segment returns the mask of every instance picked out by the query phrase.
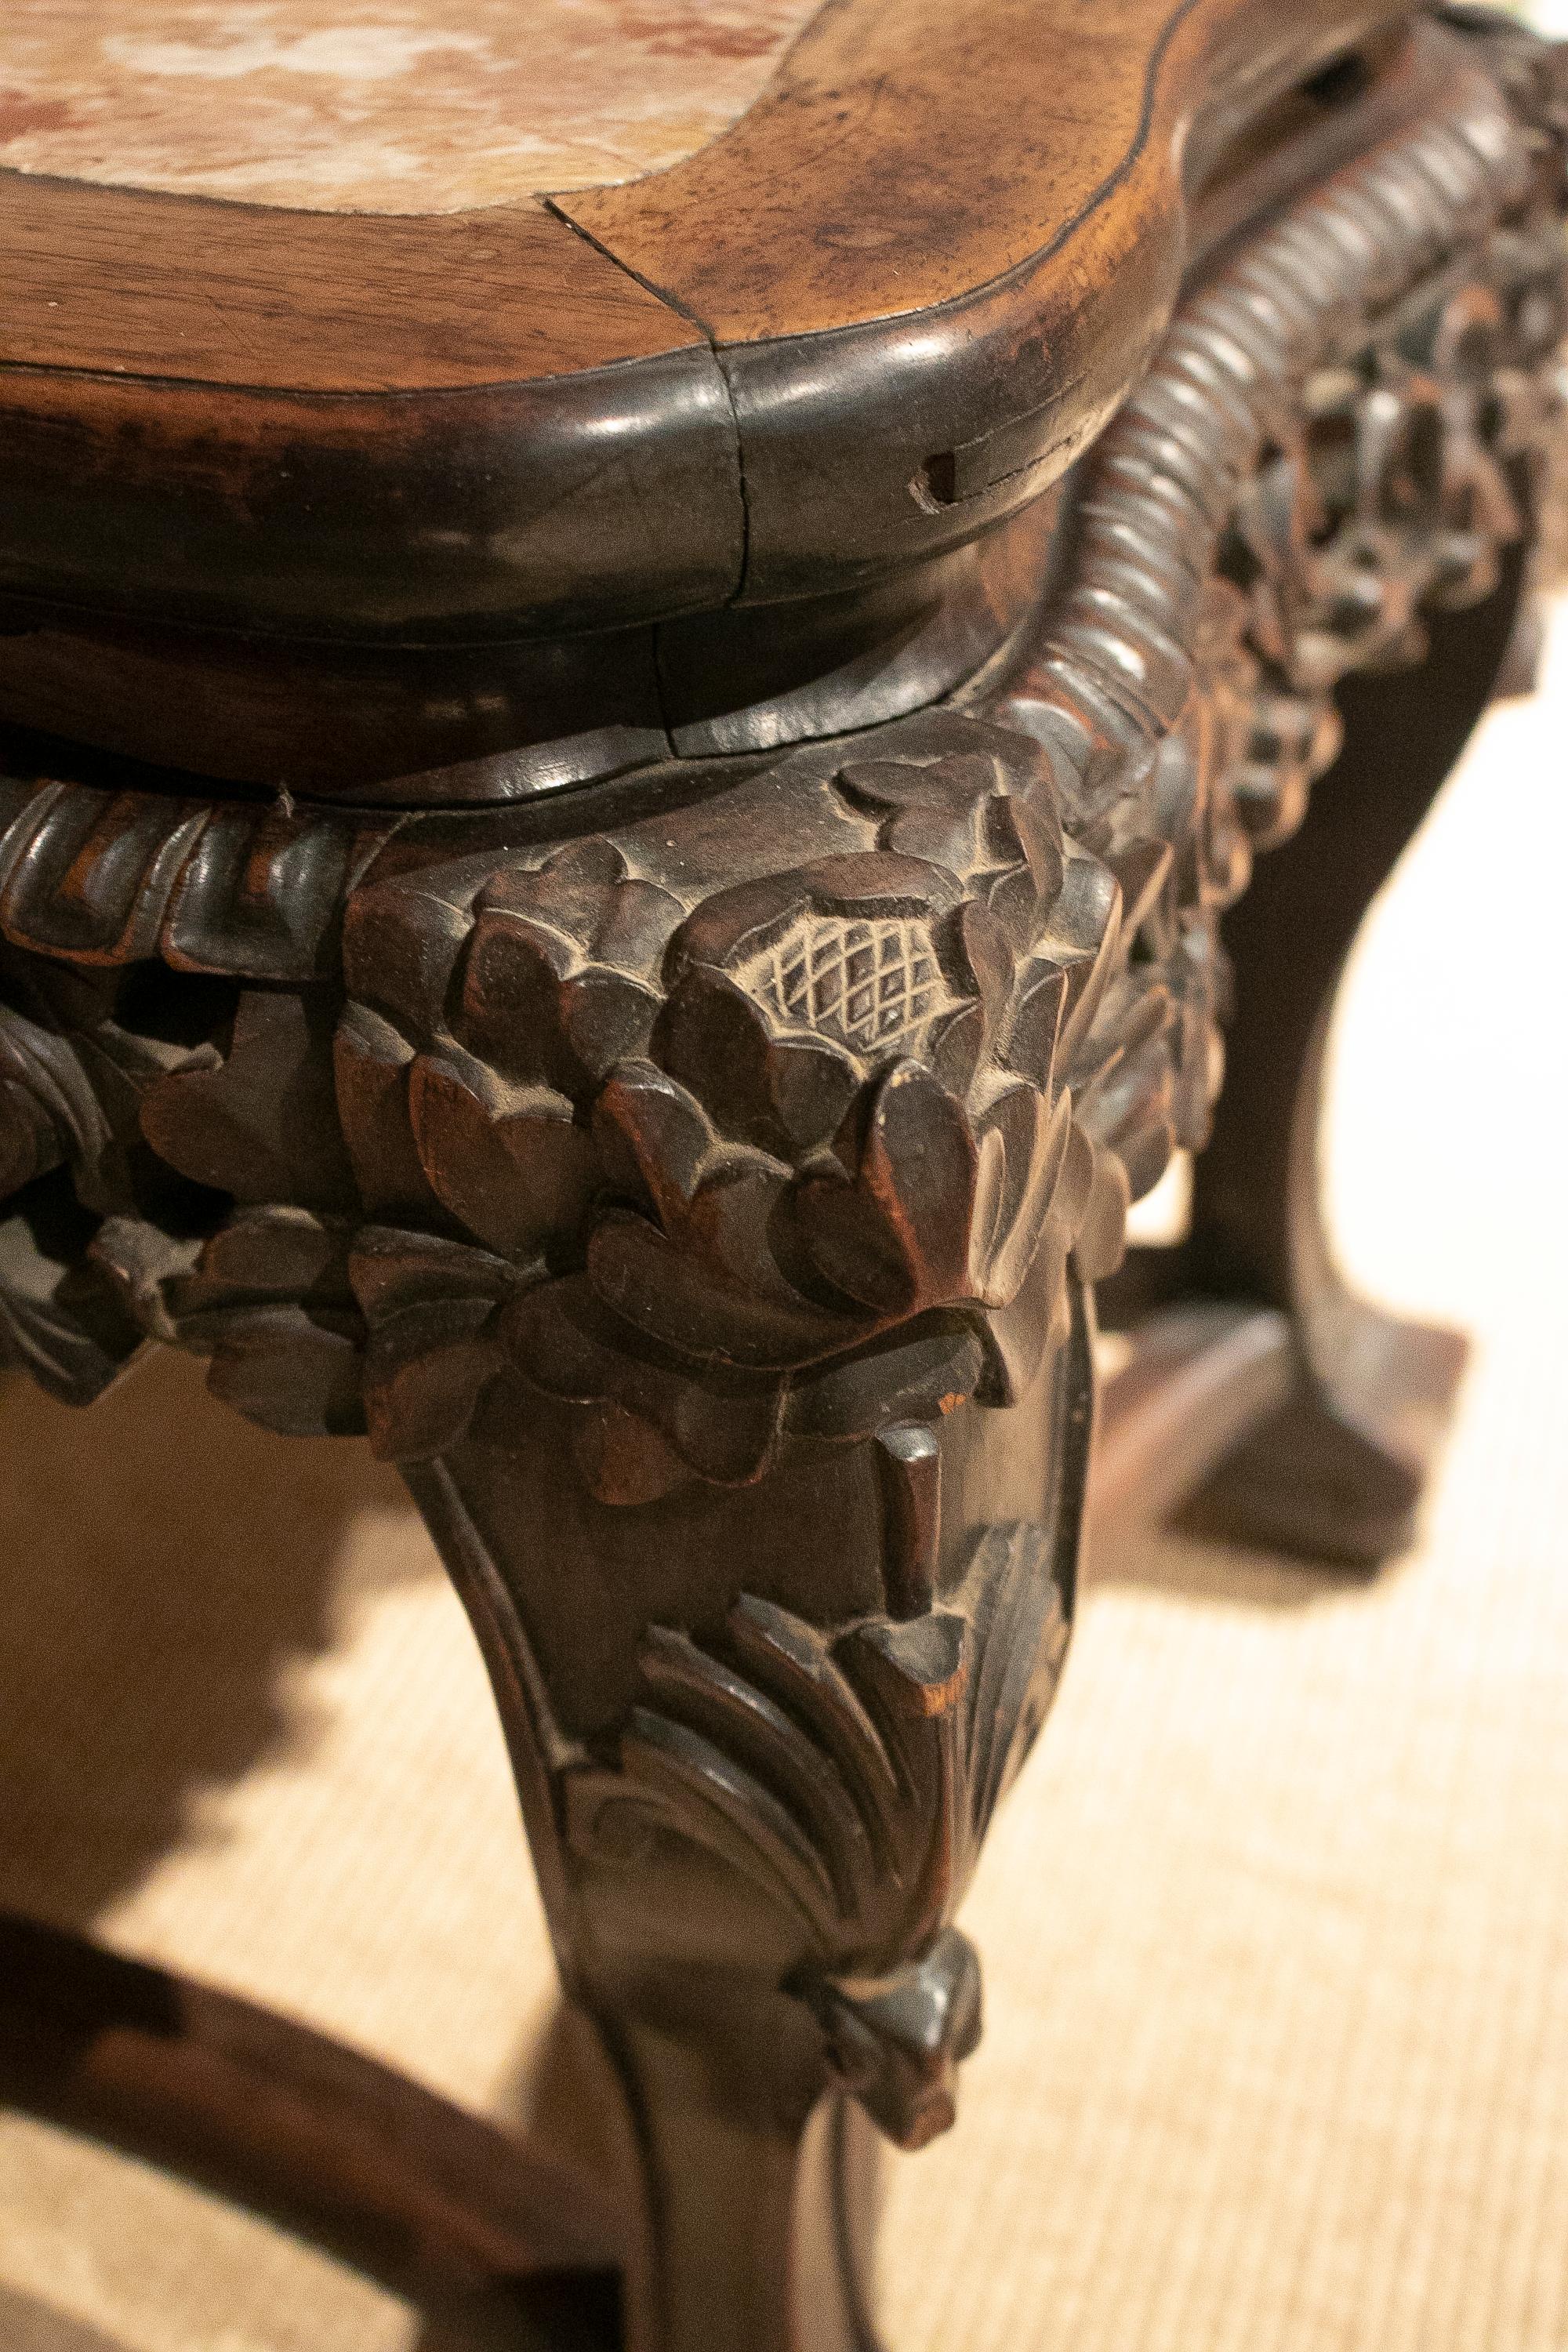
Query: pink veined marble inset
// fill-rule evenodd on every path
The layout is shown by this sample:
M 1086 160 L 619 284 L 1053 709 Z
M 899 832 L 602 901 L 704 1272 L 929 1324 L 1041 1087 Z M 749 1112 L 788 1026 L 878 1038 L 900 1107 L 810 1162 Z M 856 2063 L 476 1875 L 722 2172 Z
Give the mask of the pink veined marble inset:
M 746 110 L 822 0 L 0 0 L 0 167 L 102 183 L 319 210 L 440 212 L 638 177 L 696 152 Z

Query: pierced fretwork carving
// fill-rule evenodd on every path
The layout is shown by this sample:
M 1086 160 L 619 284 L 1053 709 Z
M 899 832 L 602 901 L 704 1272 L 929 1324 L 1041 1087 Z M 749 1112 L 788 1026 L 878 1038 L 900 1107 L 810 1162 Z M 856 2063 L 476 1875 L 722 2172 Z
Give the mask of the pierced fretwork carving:
M 1052 1696 L 1066 1643 L 1090 1394 L 1087 1289 L 1118 1266 L 1128 1205 L 1206 1134 L 1221 1080 L 1227 975 L 1217 924 L 1335 755 L 1339 681 L 1419 658 L 1429 616 L 1484 598 L 1531 514 L 1557 413 L 1563 311 L 1564 79 L 1540 43 L 1445 11 L 1396 132 L 1209 260 L 1137 390 L 1063 489 L 1050 593 L 1027 633 L 942 708 L 785 752 L 664 764 L 547 807 L 366 817 L 31 780 L 0 782 L 0 1347 L 69 1396 L 93 1395 L 146 1337 L 206 1355 L 216 1391 L 275 1428 L 368 1433 L 406 1473 L 471 1607 L 501 1695 L 566 1982 L 596 2021 L 642 2139 L 655 2288 L 685 2315 L 637 2343 L 747 2341 L 756 2310 L 788 2342 L 801 2137 L 830 2085 L 911 2147 L 952 2119 L 955 2068 L 979 2032 L 979 1966 L 952 1917 L 987 1825 Z M 710 2328 L 703 2268 L 715 2201 L 746 2256 Z M 844 2342 L 853 2289 L 842 2200 L 831 2215 Z
M 1180 311 L 1158 361 L 1089 459 L 1077 505 L 1073 562 L 1036 653 L 991 710 L 1034 733 L 1056 756 L 1068 833 L 1118 870 L 1172 853 L 1145 896 L 1117 1003 L 1140 1044 L 1108 1067 L 1090 1057 L 1070 1075 L 1103 1186 L 1109 1146 L 1136 1195 L 1154 1179 L 1173 1142 L 1201 1149 L 1220 1076 L 1226 985 L 1217 918 L 1247 886 L 1254 854 L 1289 837 L 1340 741 L 1331 689 L 1346 673 L 1420 660 L 1423 612 L 1479 602 L 1496 584 L 1500 551 L 1519 535 L 1561 411 L 1558 352 L 1563 337 L 1562 102 L 1542 44 L 1490 21 L 1475 45 L 1490 62 L 1504 55 L 1522 123 L 1486 75 L 1466 77 L 1453 108 L 1345 170 L 1223 267 Z M 1103 1199 L 1080 1244 L 1080 1261 L 1095 1277 L 1112 1272 L 1121 1249 L 1115 1205 Z
M 104 974 L 92 1016 L 163 1062 L 155 1081 L 111 1046 L 78 1049 L 79 1006 L 45 1013 L 138 1164 L 75 1192 L 86 1214 L 111 1221 L 71 1297 L 30 1280 L 34 1320 L 117 1325 L 117 1348 L 82 1360 L 89 1386 L 141 1327 L 218 1349 L 226 1391 L 273 1418 L 292 1328 L 328 1426 L 368 1425 L 383 1452 L 419 1459 L 470 1430 L 513 1443 L 541 1393 L 576 1404 L 579 1457 L 596 1492 L 636 1501 L 688 1478 L 752 1480 L 797 1439 L 853 1438 L 962 1397 L 1017 1394 L 1058 1325 L 1067 1253 L 1094 1279 L 1117 1265 L 1127 1203 L 1156 1181 L 1174 1144 L 1201 1145 L 1219 1077 L 1226 972 L 1215 925 L 1260 847 L 1289 833 L 1336 741 L 1331 687 L 1346 670 L 1415 657 L 1423 610 L 1485 593 L 1555 416 L 1563 170 L 1558 80 L 1526 36 L 1458 37 L 1448 102 L 1300 203 L 1192 295 L 1145 382 L 1091 456 L 1072 506 L 1070 557 L 1033 654 L 957 708 L 729 772 L 671 770 L 648 814 L 540 856 L 495 823 L 382 825 L 45 783 L 8 787 L 0 843 L 0 919 L 28 1021 L 40 961 Z M 69 1187 L 57 1076 L 16 1051 L 6 1058 L 6 1181 Z M 123 987 L 155 958 L 237 989 L 174 1067 L 167 1040 L 122 1018 Z M 294 1209 L 331 1220 L 337 1274 L 290 1272 Z M 177 1218 L 146 1180 L 155 1162 L 174 1169 Z M 245 1258 L 244 1297 L 216 1265 Z

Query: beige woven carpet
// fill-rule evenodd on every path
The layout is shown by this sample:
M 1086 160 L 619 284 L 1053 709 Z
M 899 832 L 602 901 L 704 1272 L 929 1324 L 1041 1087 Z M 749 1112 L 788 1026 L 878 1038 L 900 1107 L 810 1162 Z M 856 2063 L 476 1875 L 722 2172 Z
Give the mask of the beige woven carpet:
M 897 2169 L 888 2225 L 887 2329 L 899 2352 L 1554 2352 L 1568 2347 L 1568 1271 L 1560 1242 L 1563 1150 L 1562 887 L 1568 842 L 1559 740 L 1568 709 L 1568 632 L 1560 629 L 1548 695 L 1495 716 L 1385 905 L 1360 961 L 1338 1063 L 1332 1182 L 1346 1256 L 1363 1285 L 1401 1306 L 1464 1323 L 1479 1343 L 1458 1435 L 1424 1548 L 1367 1588 L 1156 1537 L 1100 1568 L 1058 1711 L 989 1850 L 966 1919 L 987 1957 L 989 2027 L 954 2137 Z M 470 2101 L 517 2113 L 549 1995 L 547 1959 L 488 1700 L 468 1631 L 395 1484 L 359 1447 L 274 1441 L 221 1414 L 187 1361 L 159 1360 L 81 1419 L 15 1386 L 0 1399 L 0 1897 L 287 2006 Z M 0 2344 L 15 2352 L 401 2352 L 421 2340 L 411 2315 L 326 2262 L 156 2176 L 14 2118 L 0 2118 Z

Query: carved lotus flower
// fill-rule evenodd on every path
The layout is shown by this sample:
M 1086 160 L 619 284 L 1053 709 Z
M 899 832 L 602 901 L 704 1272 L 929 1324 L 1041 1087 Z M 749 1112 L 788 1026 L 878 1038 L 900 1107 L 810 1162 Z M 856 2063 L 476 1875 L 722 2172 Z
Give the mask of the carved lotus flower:
M 588 1392 L 613 1341 L 605 1318 L 639 1334 L 684 1375 L 666 1387 L 645 1369 L 637 1403 L 679 1454 L 710 1465 L 719 1446 L 758 1475 L 785 1420 L 832 1428 L 822 1397 L 857 1349 L 908 1326 L 952 1388 L 953 1357 L 974 1348 L 965 1318 L 1012 1308 L 1041 1257 L 1060 1263 L 1088 1191 L 1089 1153 L 1051 1076 L 1056 1041 L 1070 991 L 1065 962 L 1017 953 L 1040 929 L 1037 896 L 1013 892 L 1012 924 L 963 889 L 951 870 L 893 850 L 838 859 L 719 894 L 680 928 L 665 959 L 668 1000 L 654 1026 L 648 1056 L 621 1063 L 596 1100 L 593 1133 L 610 1193 L 592 1221 L 582 1281 L 572 1297 L 531 1297 L 516 1310 L 520 1358 L 543 1384 Z M 953 827 L 976 825 L 973 787 L 942 796 L 921 771 L 910 785 L 872 779 L 898 826 L 930 832 L 954 854 Z M 693 1395 L 710 1394 L 724 1433 L 701 1427 Z M 1047 874 L 1063 871 L 1055 840 L 1040 844 Z
M 443 900 L 449 948 L 421 963 L 399 947 L 400 885 L 389 886 L 363 961 L 383 1001 L 351 1013 L 340 1041 L 340 1079 L 377 1145 L 360 1183 L 382 1226 L 355 1258 L 355 1286 L 373 1331 L 367 1406 L 378 1444 L 405 1454 L 452 1442 L 489 1392 L 520 1395 L 519 1382 L 588 1409 L 580 1428 L 600 1492 L 647 1493 L 690 1473 L 733 1481 L 759 1476 L 787 1429 L 847 1436 L 887 1412 L 935 1411 L 987 1378 L 1004 1392 L 1026 1379 L 1051 1333 L 1068 1251 L 1089 1194 L 1093 1157 L 1055 1074 L 1058 1045 L 1086 1029 L 1110 969 L 1117 886 L 1099 862 L 1063 844 L 1051 795 L 1030 792 L 1044 755 L 1024 738 L 944 718 L 908 740 L 931 751 L 847 764 L 834 781 L 856 837 L 877 845 L 718 891 L 689 914 L 601 842 L 492 877 L 470 908 Z M 414 930 L 422 943 L 438 928 L 422 900 Z M 889 1370 L 884 1347 L 898 1333 L 902 1377 Z M 861 1359 L 884 1349 L 875 1381 Z

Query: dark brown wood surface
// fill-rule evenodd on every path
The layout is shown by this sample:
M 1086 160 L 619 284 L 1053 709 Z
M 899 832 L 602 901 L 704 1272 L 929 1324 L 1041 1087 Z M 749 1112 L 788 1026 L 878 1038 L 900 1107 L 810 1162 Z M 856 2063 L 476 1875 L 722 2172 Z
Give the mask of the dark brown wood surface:
M 1064 470 L 1136 376 L 1166 318 L 1183 267 L 1186 194 L 1271 96 L 1409 13 L 1408 0 L 1324 0 L 1294 14 L 1260 0 L 987 0 L 962 11 L 928 0 L 843 0 L 807 27 L 775 85 L 733 131 L 687 163 L 626 188 L 468 215 L 405 218 L 315 215 L 0 174 L 0 589 L 170 619 L 330 635 L 537 634 L 839 587 L 973 536 Z
M 1342 680 L 1416 672 L 1372 709 L 1435 710 L 1330 777 L 1325 831 L 1259 931 L 1231 928 L 1252 1011 L 1200 1233 L 1226 1222 L 1315 1379 L 1325 1345 L 1288 1261 L 1305 1230 L 1268 1063 L 1271 984 L 1297 1061 L 1352 924 L 1497 671 L 1561 410 L 1568 77 L 1528 34 L 1452 24 L 1347 77 L 1316 180 L 1269 134 L 1221 178 L 1224 216 L 1140 381 L 1063 488 L 1036 604 L 943 701 L 872 724 L 878 662 L 848 678 L 837 734 L 731 742 L 693 663 L 690 744 L 619 780 L 489 809 L 299 805 L 53 752 L 0 777 L 0 1323 L 7 1359 L 85 1402 L 150 1339 L 206 1356 L 216 1393 L 281 1431 L 364 1432 L 406 1476 L 472 1616 L 501 1708 L 564 1983 L 615 2082 L 637 2164 L 626 2267 L 628 2342 L 644 2352 L 866 2352 L 872 2137 L 917 2148 L 952 2120 L 959 2068 L 981 2031 L 980 1965 L 952 1916 L 994 1811 L 1051 1703 L 1072 1618 L 1093 1403 L 1094 1290 L 1117 1277 L 1130 1203 L 1213 1129 L 1231 984 L 1222 925 L 1263 852 L 1313 839 L 1312 789 L 1335 765 Z M 926 482 L 934 505 L 963 503 L 990 460 L 962 444 Z M 1346 1385 L 1326 1379 L 1308 1433 L 1342 1427 Z M 1197 1385 L 1206 1444 L 1231 1391 Z
M 614 2329 L 587 2338 L 550 2326 L 563 2301 L 613 2316 L 622 2245 L 620 2219 L 590 2180 L 356 2051 L 256 2005 L 37 1922 L 0 1913 L 0 2091 L 7 2104 L 175 2171 L 273 2219 L 407 2299 L 457 2341 L 527 2352 L 609 2352 Z
M 202 779 L 345 801 L 406 806 L 523 800 L 670 760 L 760 751 L 890 719 L 936 700 L 974 674 L 1019 630 L 1049 573 L 1057 501 L 1048 492 L 985 536 L 857 589 L 740 613 L 702 614 L 576 637 L 419 647 L 284 641 L 230 632 L 184 630 L 0 599 L 0 714 L 32 735 L 71 743 L 68 754 L 10 739 L 9 761 L 80 765 L 82 744 L 144 764 L 143 781 L 178 791 Z M 149 545 L 142 561 L 154 572 L 158 550 Z
M 289 392 L 410 391 L 570 373 L 710 339 L 727 344 L 794 337 L 942 306 L 1069 246 L 1082 282 L 1102 284 L 1112 258 L 1143 251 L 1156 216 L 1179 226 L 1184 189 L 1268 96 L 1410 11 L 1408 0 L 1323 0 L 1296 16 L 1258 0 L 984 0 L 958 11 L 938 0 L 839 0 L 806 26 L 770 88 L 731 131 L 676 167 L 605 189 L 456 214 L 307 212 L 0 172 L 7 362 Z
M 1275 1417 L 1251 1434 L 1203 1497 L 1195 1514 L 1208 1529 L 1370 1568 L 1409 1544 L 1468 1351 L 1460 1334 L 1405 1320 L 1360 1299 L 1340 1275 L 1322 1214 L 1318 1160 L 1328 1029 L 1343 967 L 1365 915 L 1454 765 L 1510 655 L 1524 583 L 1523 550 L 1514 547 L 1495 593 L 1479 607 L 1434 617 L 1429 664 L 1389 678 L 1348 680 L 1342 695 L 1345 745 L 1320 789 L 1313 822 L 1260 870 L 1258 887 L 1229 914 L 1225 930 L 1238 984 L 1227 1049 L 1228 1076 L 1210 1145 L 1196 1167 L 1192 1234 L 1181 1255 L 1181 1277 L 1191 1289 L 1290 1313 L 1295 1336 L 1291 1389 Z
M 1402 0 L 1321 0 L 1294 12 L 1268 0 L 989 0 L 963 8 L 942 0 L 854 0 L 824 11 L 795 46 L 768 90 L 727 133 L 669 172 L 556 200 L 619 260 L 676 300 L 725 347 L 817 333 L 959 302 L 1019 271 L 1052 263 L 1085 297 L 1104 296 L 1117 269 L 1131 263 L 1148 285 L 1180 249 L 1184 194 L 1269 97 L 1409 14 Z

